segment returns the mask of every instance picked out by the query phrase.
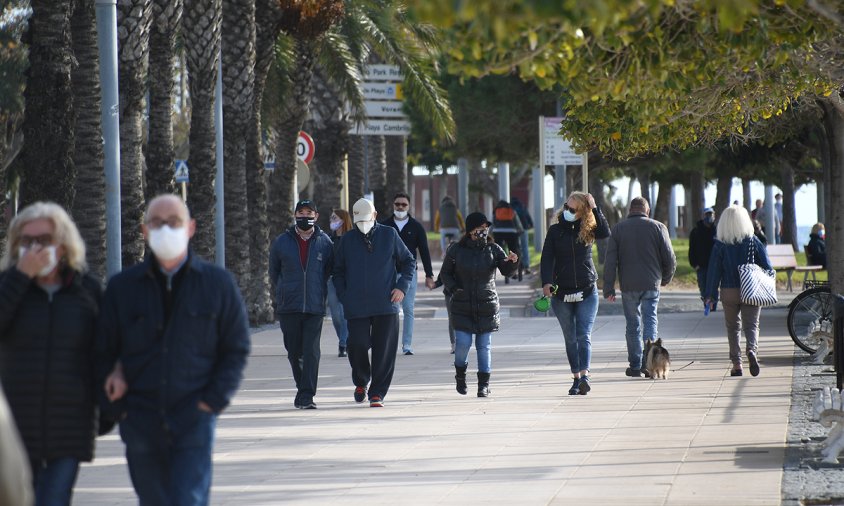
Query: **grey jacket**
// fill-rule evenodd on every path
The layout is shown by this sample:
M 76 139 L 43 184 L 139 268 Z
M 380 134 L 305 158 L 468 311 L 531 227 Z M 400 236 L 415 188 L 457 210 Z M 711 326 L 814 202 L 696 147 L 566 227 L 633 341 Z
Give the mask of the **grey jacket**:
M 615 294 L 615 283 L 617 271 L 622 292 L 659 290 L 659 286 L 665 286 L 672 280 L 676 267 L 676 259 L 666 227 L 661 223 L 642 215 L 635 214 L 613 226 L 605 263 L 603 291 L 605 298 Z

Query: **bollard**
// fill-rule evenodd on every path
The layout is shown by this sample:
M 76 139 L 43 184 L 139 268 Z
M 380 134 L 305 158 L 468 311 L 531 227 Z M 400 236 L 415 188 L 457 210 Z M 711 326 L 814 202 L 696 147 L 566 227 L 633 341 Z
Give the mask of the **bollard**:
M 834 333 L 833 338 L 833 360 L 836 373 L 836 386 L 840 391 L 844 386 L 843 382 L 844 376 L 844 297 L 837 294 L 833 296 Z

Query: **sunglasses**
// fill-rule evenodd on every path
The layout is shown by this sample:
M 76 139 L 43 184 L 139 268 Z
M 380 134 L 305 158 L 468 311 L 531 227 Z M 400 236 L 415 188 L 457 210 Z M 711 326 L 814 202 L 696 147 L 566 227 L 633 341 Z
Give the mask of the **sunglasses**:
M 564 204 L 563 208 L 565 209 L 563 210 L 567 210 L 574 213 L 577 212 L 577 209 L 571 208 L 568 204 Z
M 22 235 L 19 240 L 19 245 L 25 248 L 30 248 L 34 244 L 38 244 L 43 247 L 51 246 L 53 242 L 53 236 L 50 234 L 43 234 L 38 236 L 34 236 Z

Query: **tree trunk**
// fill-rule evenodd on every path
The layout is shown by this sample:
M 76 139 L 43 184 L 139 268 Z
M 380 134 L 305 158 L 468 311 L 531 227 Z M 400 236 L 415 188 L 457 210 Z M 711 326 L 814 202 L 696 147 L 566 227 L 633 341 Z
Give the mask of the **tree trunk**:
M 386 187 L 386 163 L 385 140 L 384 136 L 368 136 L 368 158 L 369 190 L 373 196 L 373 202 L 380 219 L 388 215 L 393 206 L 387 206 Z
M 289 93 L 285 100 L 282 113 L 277 119 L 275 127 L 277 137 L 275 145 L 276 168 L 270 178 L 269 184 L 268 209 L 270 232 L 270 237 L 275 237 L 292 224 L 294 200 L 298 195 L 298 189 L 294 188 L 294 177 L 297 165 L 296 143 L 309 109 L 311 84 L 316 55 L 316 41 L 298 38 L 295 43 L 295 55 L 296 67 L 291 74 Z
M 690 197 L 687 201 L 687 219 L 688 217 L 687 228 L 690 234 L 705 207 L 704 191 L 705 181 L 701 173 L 696 172 L 691 175 L 691 179 L 689 188 L 690 193 Z
M 87 249 L 87 260 L 90 272 L 101 279 L 105 279 L 106 250 L 105 239 L 105 187 L 103 173 L 104 157 L 101 122 L 101 95 L 95 11 L 93 2 L 79 0 L 75 7 L 72 19 L 72 41 L 76 63 L 72 75 L 74 106 L 76 111 L 74 163 L 77 171 L 76 192 L 72 212 L 75 221 Z
M 655 206 L 653 215 L 655 220 L 663 223 L 668 226 L 669 211 L 670 203 L 670 196 L 672 185 L 667 182 L 661 182 L 659 186 L 657 193 Z
M 174 77 L 176 58 L 175 44 L 180 27 L 183 11 L 183 0 L 153 0 L 153 23 L 150 35 L 149 92 L 149 136 L 147 148 L 146 196 L 147 200 L 164 193 L 174 193 L 176 189 L 174 179 L 175 160 L 173 126 L 173 103 L 176 91 L 176 83 Z
M 246 141 L 246 182 L 249 217 L 248 221 L 251 282 L 247 288 L 245 296 L 250 319 L 253 325 L 271 322 L 274 317 L 270 303 L 268 269 L 269 243 L 269 232 L 267 218 L 267 182 L 263 164 L 262 145 L 262 118 L 261 114 L 265 84 L 274 53 L 274 45 L 280 30 L 279 22 L 281 15 L 276 0 L 256 0 L 256 28 L 256 56 L 253 110 L 248 128 L 248 137 Z
M 341 194 L 343 190 L 343 162 L 349 146 L 349 126 L 340 93 L 325 77 L 323 72 L 318 68 L 314 73 L 312 91 L 312 114 L 314 118 L 314 138 L 316 155 L 311 165 L 314 183 L 313 192 L 320 210 L 318 225 L 328 231 L 331 210 L 341 208 Z
M 386 188 L 387 208 L 391 213 L 393 196 L 399 192 L 408 193 L 407 168 L 407 138 L 404 136 L 385 136 L 386 178 Z M 444 179 L 446 175 L 444 171 L 443 175 Z
M 117 11 L 119 55 L 120 129 L 121 203 L 122 266 L 127 267 L 142 261 L 144 245 L 140 227 L 144 210 L 144 158 L 142 148 L 144 133 L 145 94 L 149 60 L 149 41 L 152 12 L 151 3 L 145 0 L 119 0 Z
M 223 4 L 222 32 L 223 106 L 225 187 L 225 249 L 226 267 L 234 274 L 242 293 L 245 293 L 251 283 L 249 232 L 246 178 L 246 158 L 247 134 L 253 112 L 254 94 L 255 42 L 255 0 L 225 0 Z
M 844 199 L 844 110 L 837 108 L 834 102 L 838 100 L 837 94 L 833 94 L 829 99 L 819 101 L 824 109 L 824 123 L 829 151 L 829 179 L 826 184 L 830 189 L 831 198 L 836 201 L 840 198 Z M 827 260 L 831 293 L 839 294 L 844 292 L 844 240 L 844 207 L 833 205 L 830 209 L 830 214 L 826 223 L 827 235 Z
M 635 171 L 637 179 L 639 183 L 641 196 L 645 198 L 648 202 L 649 206 L 653 207 L 654 205 L 653 199 L 650 193 L 651 187 L 650 169 L 638 168 Z
M 364 195 L 364 177 L 365 155 L 365 147 L 364 136 L 354 135 L 349 136 L 348 162 L 349 208 L 356 201 Z
M 188 58 L 189 87 L 191 100 L 190 151 L 188 162 L 190 177 L 187 200 L 192 216 L 197 222 L 196 232 L 191 242 L 194 249 L 199 255 L 209 260 L 215 258 L 215 215 L 216 197 L 214 188 L 216 172 L 216 143 L 214 110 L 222 12 L 221 0 L 185 0 L 183 31 Z
M 802 252 L 802 246 L 798 241 L 797 232 L 796 217 L 795 194 L 796 190 L 794 180 L 794 170 L 790 163 L 786 162 L 782 162 L 780 167 L 781 179 L 781 188 L 783 197 L 782 208 L 783 214 L 781 228 L 781 242 L 787 244 L 791 244 L 795 252 Z
M 746 177 L 741 179 L 742 183 L 742 206 L 750 213 L 754 204 L 751 201 L 751 179 Z
M 21 206 L 43 200 L 52 201 L 68 209 L 72 208 L 74 196 L 75 170 L 73 162 L 73 154 L 75 146 L 74 126 L 75 122 L 71 76 L 71 68 L 73 57 L 71 45 L 71 0 L 32 0 L 32 14 L 29 20 L 29 68 L 27 72 L 27 83 L 24 95 L 25 103 L 23 168 L 20 185 Z
M 716 199 L 714 209 L 716 216 L 720 216 L 724 209 L 729 206 L 732 186 L 732 175 L 723 175 L 718 177 L 716 186 L 717 188 Z M 702 207 L 698 212 L 702 212 Z

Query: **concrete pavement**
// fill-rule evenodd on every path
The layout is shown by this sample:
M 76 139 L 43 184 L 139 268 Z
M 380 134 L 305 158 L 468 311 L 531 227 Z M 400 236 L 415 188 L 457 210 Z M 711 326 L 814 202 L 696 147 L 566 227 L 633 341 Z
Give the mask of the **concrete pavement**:
M 445 318 L 429 318 L 416 321 L 413 356 L 397 356 L 396 375 L 383 409 L 354 404 L 348 361 L 336 357 L 336 336 L 328 320 L 323 328 L 318 410 L 305 411 L 293 409 L 293 382 L 277 326 L 254 334 L 252 355 L 243 388 L 218 424 L 212 503 L 237 505 L 280 504 L 570 504 L 586 500 L 593 504 L 748 505 L 779 504 L 791 389 L 793 345 L 785 330 L 785 310 L 763 310 L 760 352 L 762 375 L 731 378 L 722 312 L 703 317 L 702 312 L 670 313 L 660 317 L 660 332 L 671 354 L 673 371 L 667 381 L 625 378 L 626 357 L 623 316 L 599 316 L 593 333 L 592 392 L 587 396 L 566 396 L 570 381 L 560 330 L 555 318 L 503 318 L 502 330 L 493 336 L 492 397 L 482 400 L 473 395 L 476 358 L 470 354 L 470 396 L 455 393 Z M 115 432 L 98 440 L 97 459 L 82 469 L 75 492 L 76 505 L 136 504 L 123 456 L 123 446 Z

